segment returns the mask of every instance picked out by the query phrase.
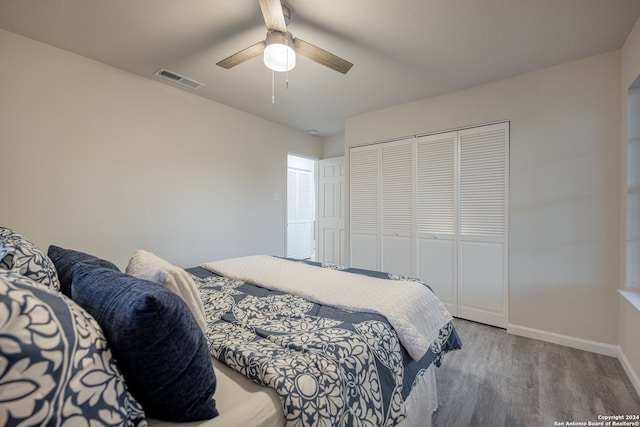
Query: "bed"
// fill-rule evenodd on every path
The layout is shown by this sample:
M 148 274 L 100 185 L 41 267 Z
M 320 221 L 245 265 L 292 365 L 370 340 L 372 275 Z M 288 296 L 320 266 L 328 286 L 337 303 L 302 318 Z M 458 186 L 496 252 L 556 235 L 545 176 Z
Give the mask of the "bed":
M 0 310 L 15 312 L 27 294 L 53 317 L 67 309 L 75 323 L 59 334 L 67 337 L 69 356 L 59 362 L 28 338 L 4 363 L 0 358 L 0 401 L 10 403 L 0 410 L 0 425 L 38 417 L 40 424 L 63 425 L 65 420 L 80 416 L 104 425 L 194 426 L 203 427 L 230 426 L 427 426 L 438 405 L 434 371 L 446 353 L 462 347 L 448 313 L 426 285 L 411 279 L 384 273 L 268 256 L 254 256 L 215 261 L 184 270 L 146 251 L 136 251 L 124 273 L 108 261 L 82 252 L 51 246 L 46 254 L 11 229 L 0 229 Z M 49 363 L 45 376 L 56 377 L 56 369 L 73 372 L 55 383 L 40 399 L 8 398 L 1 384 L 26 378 L 40 358 Z M 91 347 L 78 353 L 71 336 Z M 4 322 L 2 334 L 21 323 Z M 107 378 L 95 386 L 96 372 Z

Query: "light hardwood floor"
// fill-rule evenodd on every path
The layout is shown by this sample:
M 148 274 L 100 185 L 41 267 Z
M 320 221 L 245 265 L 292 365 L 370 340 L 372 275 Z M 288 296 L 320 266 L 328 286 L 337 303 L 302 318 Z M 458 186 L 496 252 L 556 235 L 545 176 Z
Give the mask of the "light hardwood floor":
M 433 427 L 497 426 L 522 427 L 552 427 L 564 422 L 598 422 L 598 415 L 640 415 L 640 399 L 617 358 L 610 357 L 527 338 L 507 334 L 505 330 L 456 318 L 454 324 L 460 336 L 463 348 L 444 357 L 442 366 L 436 370 L 439 406 L 433 417 Z

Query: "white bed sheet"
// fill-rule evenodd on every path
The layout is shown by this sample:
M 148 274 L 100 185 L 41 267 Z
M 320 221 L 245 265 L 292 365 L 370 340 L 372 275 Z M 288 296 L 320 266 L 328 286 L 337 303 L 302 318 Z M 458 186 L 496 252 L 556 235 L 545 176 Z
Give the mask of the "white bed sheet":
M 255 383 L 217 360 L 213 359 L 214 368 L 217 382 L 216 391 L 214 395 L 219 415 L 213 419 L 195 422 L 175 423 L 153 419 L 148 419 L 149 427 L 274 427 L 283 427 L 285 423 L 280 400 L 275 390 Z
M 210 420 L 184 423 L 175 423 L 153 419 L 148 420 L 149 427 L 281 427 L 286 426 L 279 397 L 273 389 L 255 383 L 213 358 L 217 382 L 217 386 L 215 394 L 216 404 L 220 415 Z M 398 427 L 431 427 L 431 418 L 438 406 L 435 375 L 435 368 L 432 364 L 417 382 L 405 403 L 407 408 L 407 418 Z
M 438 407 L 438 403 L 436 381 L 435 371 L 436 367 L 432 364 L 426 371 L 420 379 L 416 381 L 415 385 L 411 392 L 405 401 L 405 405 L 407 410 L 407 418 L 398 427 L 432 427 L 432 416 Z

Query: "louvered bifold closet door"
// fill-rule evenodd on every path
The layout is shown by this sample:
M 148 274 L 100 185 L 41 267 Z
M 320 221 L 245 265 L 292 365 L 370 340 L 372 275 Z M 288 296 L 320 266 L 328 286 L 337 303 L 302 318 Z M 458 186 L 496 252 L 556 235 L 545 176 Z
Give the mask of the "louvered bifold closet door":
M 359 147 L 350 149 L 350 263 L 353 267 L 376 270 L 380 270 L 379 257 L 380 259 L 379 248 L 380 212 L 379 208 L 380 194 L 380 182 L 379 145 Z
M 502 327 L 506 327 L 507 319 L 507 254 L 508 158 L 509 136 L 508 122 L 460 131 L 459 220 L 458 285 L 460 317 Z
M 456 258 L 456 157 L 458 132 L 444 133 L 420 137 L 417 142 L 416 190 L 416 219 L 418 258 L 418 277 L 430 286 L 446 307 L 453 315 L 457 315 Z
M 414 260 L 415 256 L 414 243 L 414 187 L 415 177 L 414 173 L 415 145 L 415 138 L 381 144 L 381 187 L 382 251 L 382 270 L 387 272 L 414 277 L 415 273 Z

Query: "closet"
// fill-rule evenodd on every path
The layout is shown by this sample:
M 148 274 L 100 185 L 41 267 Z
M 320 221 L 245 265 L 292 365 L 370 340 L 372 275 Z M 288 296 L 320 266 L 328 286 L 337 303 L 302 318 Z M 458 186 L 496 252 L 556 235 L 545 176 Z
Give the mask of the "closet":
M 380 270 L 418 278 L 430 285 L 451 313 L 455 316 L 506 328 L 508 309 L 508 220 L 509 122 L 504 122 L 350 148 L 350 258 L 352 267 Z

